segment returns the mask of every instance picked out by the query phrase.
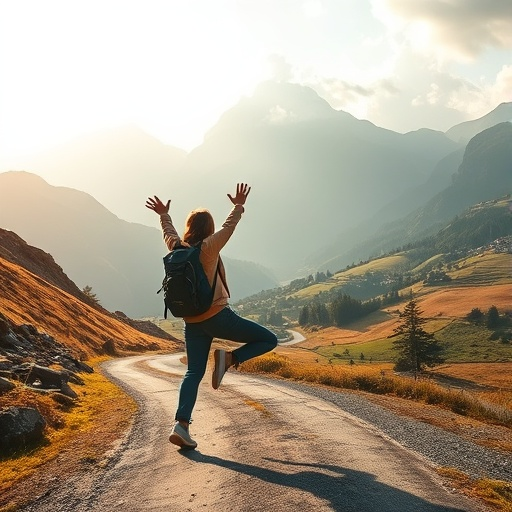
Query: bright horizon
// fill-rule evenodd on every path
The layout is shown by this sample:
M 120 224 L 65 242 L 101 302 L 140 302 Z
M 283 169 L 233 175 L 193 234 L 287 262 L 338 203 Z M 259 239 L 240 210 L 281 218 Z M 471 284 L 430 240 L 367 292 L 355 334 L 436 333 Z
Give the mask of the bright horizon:
M 394 131 L 405 132 L 424 127 L 444 131 L 455 124 L 484 115 L 503 102 L 512 102 L 512 1 L 483 2 L 463 0 L 309 0 L 290 2 L 218 0 L 214 1 L 135 0 L 130 1 L 0 0 L 0 157 L 17 156 L 58 145 L 80 135 L 133 123 L 163 142 L 189 151 L 199 144 L 220 116 L 267 78 L 309 85 L 335 108 Z

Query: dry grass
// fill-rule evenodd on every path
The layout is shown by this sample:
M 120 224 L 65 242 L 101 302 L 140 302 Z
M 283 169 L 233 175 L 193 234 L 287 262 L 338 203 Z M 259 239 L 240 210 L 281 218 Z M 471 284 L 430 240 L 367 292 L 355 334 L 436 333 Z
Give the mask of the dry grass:
M 512 484 L 505 482 L 488 479 L 472 479 L 463 473 L 453 468 L 439 468 L 438 473 L 451 481 L 454 486 L 469 496 L 483 500 L 486 504 L 490 505 L 493 509 L 502 512 L 512 512 Z
M 477 395 L 457 389 L 452 389 L 439 385 L 431 379 L 415 379 L 398 376 L 384 370 L 380 365 L 354 366 L 340 366 L 299 363 L 277 353 L 273 353 L 245 362 L 242 366 L 243 371 L 271 374 L 290 379 L 325 385 L 333 387 L 393 396 L 409 399 L 444 408 L 461 415 L 503 426 L 512 427 L 512 407 L 507 407 L 508 403 L 498 402 L 490 402 L 492 395 L 487 395 L 485 401 Z
M 335 366 L 301 361 L 284 356 L 282 352 L 293 355 L 293 349 L 289 348 L 245 362 L 240 368 L 244 371 L 271 374 L 284 378 L 305 381 L 313 384 L 345 389 L 349 392 L 365 392 L 368 399 L 399 414 L 431 423 L 477 443 L 492 448 L 512 452 L 512 408 L 509 394 L 505 401 L 493 399 L 492 393 L 479 393 L 475 394 L 448 389 L 428 379 L 418 381 L 408 378 L 394 376 L 384 364 L 361 367 Z M 438 471 L 464 493 L 474 498 L 481 499 L 498 512 L 512 512 L 512 483 L 487 479 L 473 480 L 459 471 L 445 468 Z M 479 370 L 467 365 L 449 365 L 442 370 L 447 374 L 457 375 L 459 380 L 475 377 Z M 491 385 L 503 382 L 510 386 L 510 367 L 498 369 L 496 380 L 492 379 L 492 372 L 487 373 L 486 381 Z
M 420 291 L 417 300 L 419 306 L 423 313 L 423 317 L 427 319 L 426 330 L 435 333 L 441 330 L 455 320 L 464 318 L 475 306 L 485 312 L 494 304 L 502 313 L 511 309 L 512 284 L 504 284 L 490 287 L 469 287 L 432 289 Z M 372 314 L 343 328 L 329 327 L 316 330 L 301 331 L 307 339 L 295 346 L 308 350 L 317 350 L 323 347 L 343 346 L 352 345 L 354 353 L 359 354 L 360 349 L 356 346 L 371 343 L 390 342 L 390 337 L 394 335 L 393 331 L 400 321 L 398 313 L 406 306 L 404 302 Z

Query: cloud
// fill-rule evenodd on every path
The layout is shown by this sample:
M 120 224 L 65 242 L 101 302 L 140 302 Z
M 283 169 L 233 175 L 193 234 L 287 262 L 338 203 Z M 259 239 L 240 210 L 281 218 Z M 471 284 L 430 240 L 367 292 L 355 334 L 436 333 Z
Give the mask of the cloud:
M 394 32 L 404 34 L 415 49 L 434 49 L 438 51 L 448 51 L 453 55 L 464 56 L 468 58 L 474 58 L 488 48 L 512 49 L 512 3 L 508 0 L 402 0 L 373 0 L 374 14 Z
M 315 90 L 330 103 L 333 108 L 338 109 L 343 109 L 361 101 L 369 99 L 378 95 L 393 95 L 399 92 L 391 80 L 384 79 L 376 81 L 368 85 L 363 85 L 335 78 L 321 79 L 318 83 L 311 85 Z
M 348 112 L 360 119 L 367 119 L 380 126 L 400 132 L 415 130 L 425 127 L 443 131 L 458 123 L 471 118 L 472 115 L 482 115 L 495 108 L 498 103 L 497 99 L 510 84 L 512 77 L 512 69 L 503 69 L 492 95 L 490 85 L 477 84 L 440 68 L 431 58 L 419 56 L 409 49 L 403 50 L 388 78 L 379 79 L 363 85 L 362 84 L 334 78 L 319 80 L 311 86 L 335 108 Z
M 288 122 L 296 120 L 297 116 L 292 112 L 285 109 L 279 105 L 276 105 L 269 110 L 268 114 L 264 120 L 266 122 L 269 124 L 284 124 Z
M 286 58 L 281 55 L 276 54 L 268 55 L 267 62 L 270 78 L 271 79 L 280 82 L 286 82 L 291 81 L 293 77 L 292 66 L 287 62 Z

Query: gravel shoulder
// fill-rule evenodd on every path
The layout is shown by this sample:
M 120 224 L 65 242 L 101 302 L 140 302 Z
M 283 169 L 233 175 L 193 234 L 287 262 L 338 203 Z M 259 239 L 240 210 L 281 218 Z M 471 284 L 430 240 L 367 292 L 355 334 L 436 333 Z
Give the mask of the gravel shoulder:
M 502 450 L 482 446 L 488 439 L 493 438 L 497 441 L 509 442 L 512 433 L 510 429 L 462 419 L 454 414 L 428 405 L 407 403 L 400 407 L 400 399 L 385 397 L 376 397 L 343 391 L 333 391 L 324 387 L 307 385 L 286 381 L 280 383 L 292 389 L 296 389 L 332 403 L 349 413 L 375 427 L 400 444 L 424 457 L 435 466 L 455 468 L 474 478 L 490 478 L 512 483 L 512 453 Z M 449 426 L 449 430 L 433 424 L 436 423 Z M 423 420 L 418 419 L 411 416 L 422 416 Z

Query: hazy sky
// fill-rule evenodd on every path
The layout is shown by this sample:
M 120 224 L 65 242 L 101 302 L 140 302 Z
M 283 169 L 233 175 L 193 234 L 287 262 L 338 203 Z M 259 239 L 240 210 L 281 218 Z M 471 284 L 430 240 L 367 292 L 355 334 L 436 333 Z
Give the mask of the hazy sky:
M 378 125 L 402 132 L 424 127 L 445 130 L 459 122 L 484 115 L 503 101 L 512 101 L 512 0 L 84 0 L 0 0 L 0 153 L 9 154 L 40 149 L 90 131 L 134 123 L 165 142 L 188 150 L 201 143 L 204 133 L 215 124 L 221 114 L 244 96 L 250 95 L 258 83 L 269 78 L 310 85 L 336 109 L 342 109 Z

